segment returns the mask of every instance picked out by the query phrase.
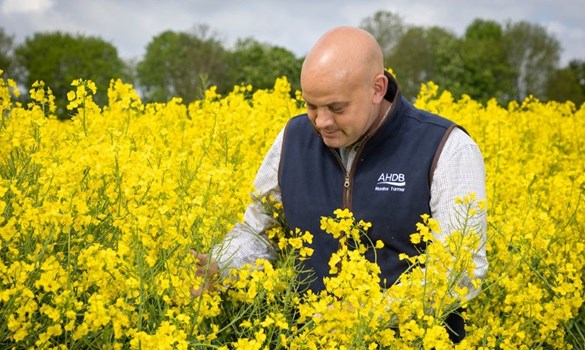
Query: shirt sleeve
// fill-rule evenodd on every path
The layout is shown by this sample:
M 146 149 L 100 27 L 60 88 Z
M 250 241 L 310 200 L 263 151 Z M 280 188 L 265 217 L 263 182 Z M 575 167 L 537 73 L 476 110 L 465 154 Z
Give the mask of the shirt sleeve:
M 485 169 L 482 155 L 479 148 L 469 135 L 460 129 L 456 127 L 448 138 L 440 155 L 431 184 L 431 199 L 430 204 L 431 214 L 440 224 L 441 232 L 435 235 L 440 241 L 444 242 L 450 234 L 456 230 L 461 230 L 465 218 L 457 207 L 455 198 L 463 198 L 474 192 L 477 202 L 486 200 L 485 175 Z M 464 224 L 468 227 L 472 227 L 479 236 L 478 248 L 473 252 L 473 261 L 475 268 L 473 277 L 483 280 L 487 272 L 488 264 L 486 254 L 487 216 L 484 211 L 478 210 L 476 215 Z M 466 276 L 459 282 L 468 288 L 469 292 L 466 298 L 470 299 L 476 296 L 480 292 L 471 284 L 471 279 Z
M 257 259 L 265 259 L 273 261 L 276 259 L 276 251 L 263 232 L 276 222 L 271 216 L 266 213 L 262 204 L 258 199 L 270 194 L 276 202 L 281 200 L 280 189 L 278 183 L 278 171 L 283 138 L 283 129 L 279 133 L 265 157 L 257 173 L 254 183 L 253 201 L 247 208 L 245 212 L 243 222 L 237 223 L 231 231 L 227 233 L 221 243 L 213 247 L 210 255 L 218 261 L 222 275 L 226 276 L 231 268 L 239 268 L 248 263 L 254 264 Z

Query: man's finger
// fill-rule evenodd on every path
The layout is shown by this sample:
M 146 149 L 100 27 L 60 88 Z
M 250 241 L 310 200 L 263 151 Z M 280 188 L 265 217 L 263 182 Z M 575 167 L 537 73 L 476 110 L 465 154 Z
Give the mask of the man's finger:
M 203 288 L 196 289 L 195 287 L 191 287 L 190 291 L 193 297 L 197 297 L 201 296 L 206 289 L 205 287 Z
M 204 292 L 209 291 L 213 291 L 214 289 L 213 283 L 207 282 L 203 284 L 204 285 L 200 288 L 195 288 L 193 285 L 190 289 L 190 291 L 193 297 L 197 297 L 201 296 Z
M 191 250 L 191 254 L 194 256 L 197 261 L 197 264 L 200 265 L 205 265 L 207 264 L 209 260 L 207 256 L 207 255 Z
M 197 276 L 209 275 L 213 275 L 217 274 L 219 270 L 219 266 L 217 262 L 212 258 L 205 254 L 199 253 L 191 249 L 191 254 L 195 256 L 196 260 L 197 270 L 196 272 Z
M 190 291 L 192 296 L 194 297 L 198 297 L 201 296 L 202 293 L 200 289 L 196 289 L 193 287 L 191 287 Z

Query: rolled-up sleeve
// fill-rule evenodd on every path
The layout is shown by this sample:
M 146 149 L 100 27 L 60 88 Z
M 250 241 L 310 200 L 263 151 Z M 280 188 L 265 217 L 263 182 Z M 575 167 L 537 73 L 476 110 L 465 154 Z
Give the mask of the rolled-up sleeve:
M 212 257 L 218 261 L 223 275 L 227 274 L 231 268 L 239 268 L 248 263 L 252 264 L 258 259 L 266 259 L 272 261 L 276 259 L 276 251 L 264 233 L 275 222 L 271 215 L 267 214 L 262 203 L 257 199 L 270 195 L 274 200 L 279 201 L 281 197 L 278 182 L 278 171 L 284 131 L 280 131 L 266 155 L 257 173 L 254 183 L 253 201 L 249 205 L 245 212 L 243 222 L 237 223 L 231 231 L 227 233 L 221 243 L 214 246 L 211 252 Z

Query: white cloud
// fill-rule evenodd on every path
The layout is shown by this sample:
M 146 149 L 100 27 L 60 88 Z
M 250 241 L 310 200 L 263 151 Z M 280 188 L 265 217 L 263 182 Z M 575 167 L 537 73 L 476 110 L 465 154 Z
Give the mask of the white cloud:
M 568 60 L 575 58 L 585 60 L 585 28 L 581 28 L 565 25 L 567 24 L 557 21 L 552 21 L 545 24 L 545 26 L 549 32 L 553 34 L 558 40 L 562 40 L 562 49 L 563 49 L 561 62 L 561 66 L 565 66 L 568 62 Z
M 43 12 L 49 9 L 53 6 L 53 0 L 4 0 L 2 4 L 1 11 L 4 14 L 29 13 L 36 13 Z
M 577 28 L 568 26 L 563 23 L 557 21 L 553 21 L 546 24 L 546 29 L 558 37 L 556 38 L 568 38 L 572 40 L 582 40 L 583 43 L 585 43 L 585 28 Z
M 207 24 L 228 47 L 240 38 L 251 37 L 259 41 L 283 47 L 300 56 L 306 54 L 316 39 L 327 30 L 337 25 L 359 25 L 362 20 L 378 11 L 391 11 L 401 16 L 406 24 L 425 26 L 441 26 L 461 35 L 469 24 L 476 18 L 495 20 L 501 23 L 506 20 L 518 21 L 523 20 L 543 25 L 559 39 L 563 48 L 562 63 L 572 58 L 585 59 L 585 12 L 579 10 L 581 0 L 530 0 L 526 2 L 515 2 L 507 0 L 444 0 L 440 2 L 429 0 L 363 0 L 328 0 L 316 1 L 308 0 L 286 1 L 254 0 L 243 2 L 239 0 L 226 0 L 218 2 L 197 0 L 0 0 L 0 27 L 20 40 L 37 32 L 58 30 L 67 32 L 98 36 L 114 44 L 122 58 L 137 58 L 144 54 L 147 44 L 156 36 L 166 30 L 181 31 L 190 31 L 194 24 Z

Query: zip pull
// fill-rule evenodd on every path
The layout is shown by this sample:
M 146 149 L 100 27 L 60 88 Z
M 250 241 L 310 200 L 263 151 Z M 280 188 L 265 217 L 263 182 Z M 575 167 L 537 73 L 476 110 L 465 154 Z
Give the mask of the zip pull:
M 344 182 L 344 186 L 345 188 L 349 188 L 350 185 L 349 172 L 346 172 L 345 180 Z

